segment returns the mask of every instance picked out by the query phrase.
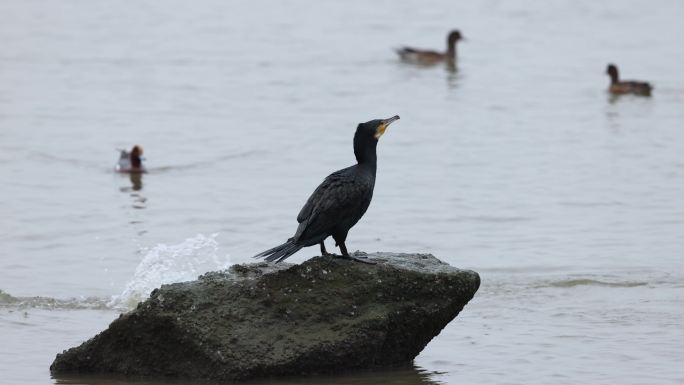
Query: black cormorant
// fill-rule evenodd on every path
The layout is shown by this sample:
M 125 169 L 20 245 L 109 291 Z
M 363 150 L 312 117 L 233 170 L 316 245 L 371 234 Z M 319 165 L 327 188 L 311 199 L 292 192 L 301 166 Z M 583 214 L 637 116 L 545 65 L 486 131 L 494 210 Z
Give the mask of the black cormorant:
M 376 177 L 377 161 L 376 147 L 379 139 L 384 133 L 388 125 L 399 119 L 399 115 L 383 120 L 374 120 L 358 125 L 354 138 L 354 151 L 357 164 L 335 172 L 330 175 L 320 184 L 309 198 L 299 213 L 297 219 L 299 225 L 293 237 L 283 244 L 257 254 L 255 258 L 265 257 L 267 261 L 281 262 L 304 247 L 320 244 L 322 255 L 327 256 L 324 240 L 331 235 L 340 249 L 343 258 L 365 263 L 369 262 L 350 256 L 345 245 L 345 241 L 349 230 L 356 224 L 366 211 L 371 201 Z

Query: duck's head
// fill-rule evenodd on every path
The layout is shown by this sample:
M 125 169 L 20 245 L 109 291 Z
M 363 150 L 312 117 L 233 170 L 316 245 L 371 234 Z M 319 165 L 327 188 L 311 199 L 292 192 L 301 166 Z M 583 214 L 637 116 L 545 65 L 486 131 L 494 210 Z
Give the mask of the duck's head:
M 378 140 L 385 132 L 388 126 L 395 121 L 401 118 L 397 115 L 387 119 L 378 119 L 358 124 L 354 139 L 354 150 L 357 161 L 361 163 L 375 158 L 375 150 Z
M 459 30 L 452 30 L 448 35 L 447 41 L 448 40 L 448 45 L 452 45 L 459 41 L 464 39 L 462 35 Z
M 142 163 L 143 147 L 139 145 L 134 145 L 130 153 L 130 157 L 131 167 L 135 169 L 143 168 L 142 167 Z
M 134 157 L 139 157 L 143 155 L 143 147 L 140 145 L 134 145 L 130 153 L 131 156 Z
M 607 68 L 606 69 L 606 73 L 615 81 L 617 81 L 618 77 L 618 70 L 616 65 L 612 64 L 608 64 Z

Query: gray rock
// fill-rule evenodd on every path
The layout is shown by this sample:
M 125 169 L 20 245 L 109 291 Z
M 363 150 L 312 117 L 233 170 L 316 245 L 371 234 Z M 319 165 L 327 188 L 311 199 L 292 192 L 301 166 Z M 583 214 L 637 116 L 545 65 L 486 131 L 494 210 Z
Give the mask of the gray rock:
M 233 266 L 226 272 L 207 273 L 195 281 L 165 285 L 155 291 L 135 309 L 112 322 L 109 328 L 81 345 L 58 354 L 50 368 L 53 373 L 112 373 L 149 376 L 167 376 L 229 380 L 286 375 L 339 372 L 357 369 L 408 364 L 457 315 L 478 289 L 480 282 L 477 272 L 455 269 L 430 255 L 412 254 L 376 253 L 367 255 L 377 265 L 370 265 L 339 259 L 315 257 L 299 265 L 259 263 Z

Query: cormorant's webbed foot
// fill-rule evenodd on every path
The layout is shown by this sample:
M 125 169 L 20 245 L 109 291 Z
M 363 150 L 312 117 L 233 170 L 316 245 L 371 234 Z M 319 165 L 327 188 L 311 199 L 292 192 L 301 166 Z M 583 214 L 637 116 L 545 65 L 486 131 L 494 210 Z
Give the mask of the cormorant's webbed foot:
M 344 242 L 340 242 L 342 243 L 339 243 L 340 250 L 342 254 L 339 258 L 351 260 L 357 262 L 372 265 L 377 264 L 368 260 L 367 261 L 367 257 L 354 257 L 350 255 L 349 254 L 345 245 Z

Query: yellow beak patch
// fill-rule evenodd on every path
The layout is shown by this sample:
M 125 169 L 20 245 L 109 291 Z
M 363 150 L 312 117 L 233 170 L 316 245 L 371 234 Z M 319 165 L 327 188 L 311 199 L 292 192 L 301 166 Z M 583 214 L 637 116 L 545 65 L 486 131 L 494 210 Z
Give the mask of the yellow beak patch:
M 384 134 L 387 127 L 387 123 L 383 123 L 379 125 L 374 136 L 375 139 L 378 139 Z

